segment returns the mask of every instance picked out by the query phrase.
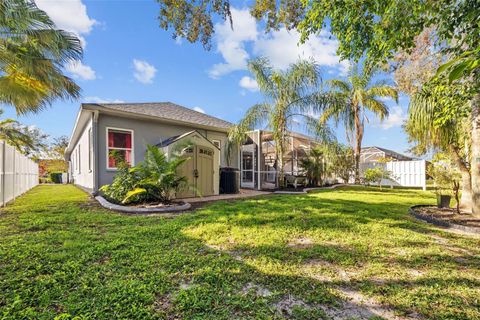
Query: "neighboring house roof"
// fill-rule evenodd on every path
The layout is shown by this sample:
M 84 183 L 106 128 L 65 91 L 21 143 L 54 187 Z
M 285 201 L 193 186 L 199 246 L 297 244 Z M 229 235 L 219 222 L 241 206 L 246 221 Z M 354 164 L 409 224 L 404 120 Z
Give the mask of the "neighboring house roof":
M 229 129 L 233 124 L 227 121 L 200 112 L 169 102 L 159 102 L 157 103 L 101 103 L 91 104 L 87 103 L 83 106 L 100 106 L 99 110 L 109 110 L 154 117 L 156 118 L 184 123 L 188 123 L 196 126 L 201 125 L 214 128 L 223 129 Z
M 362 148 L 361 153 L 363 155 L 370 153 L 372 154 L 377 152 L 381 152 L 385 154 L 385 157 L 389 157 L 398 160 L 403 160 L 407 161 L 414 160 L 414 158 L 409 156 L 404 155 L 392 150 L 386 149 L 381 147 L 373 146 L 369 146 L 371 147 L 366 147 Z

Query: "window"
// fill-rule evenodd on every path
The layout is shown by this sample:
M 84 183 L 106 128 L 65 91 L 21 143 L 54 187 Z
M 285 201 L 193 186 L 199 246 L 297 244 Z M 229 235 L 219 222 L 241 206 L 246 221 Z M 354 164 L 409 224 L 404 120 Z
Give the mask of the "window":
M 81 171 L 81 146 L 79 143 L 78 148 L 78 172 L 80 175 Z
M 126 161 L 129 165 L 133 165 L 133 131 L 131 130 L 107 128 L 107 169 L 116 169 L 118 161 Z
M 217 147 L 220 149 L 221 149 L 221 141 L 219 140 L 212 140 L 212 143 Z
M 88 166 L 90 173 L 92 170 L 92 166 L 93 158 L 92 160 L 93 155 L 93 151 L 92 136 L 92 129 L 90 128 L 88 132 L 88 158 Z

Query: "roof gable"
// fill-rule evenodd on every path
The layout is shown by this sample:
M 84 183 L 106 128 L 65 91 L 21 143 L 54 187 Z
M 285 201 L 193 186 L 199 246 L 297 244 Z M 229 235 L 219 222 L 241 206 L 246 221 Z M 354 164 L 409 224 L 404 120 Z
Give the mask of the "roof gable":
M 217 149 L 220 149 L 215 145 L 208 139 L 199 132 L 197 130 L 193 130 L 180 135 L 173 136 L 166 139 L 156 145 L 157 147 L 162 148 L 166 147 L 176 142 L 195 134 L 202 138 L 204 140 L 205 140 L 211 145 Z

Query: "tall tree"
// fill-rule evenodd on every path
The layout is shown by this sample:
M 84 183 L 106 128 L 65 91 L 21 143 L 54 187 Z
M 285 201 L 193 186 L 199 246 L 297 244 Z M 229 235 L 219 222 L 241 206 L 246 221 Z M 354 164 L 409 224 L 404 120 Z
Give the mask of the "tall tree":
M 355 182 L 360 183 L 360 174 L 359 169 L 361 149 L 364 132 L 365 121 L 367 121 L 367 110 L 371 112 L 382 120 L 387 117 L 389 111 L 387 105 L 378 98 L 387 97 L 393 98 L 398 103 L 398 92 L 393 86 L 387 85 L 382 81 L 373 82 L 374 72 L 371 70 L 361 70 L 358 63 L 351 68 L 347 81 L 340 79 L 330 80 L 329 83 L 334 97 L 323 111 L 320 121 L 325 123 L 332 118 L 336 123 L 342 122 L 348 132 L 353 132 L 355 159 Z
M 279 185 L 283 187 L 284 171 L 283 163 L 285 151 L 285 147 L 289 129 L 300 121 L 304 124 L 308 131 L 325 140 L 331 140 L 331 134 L 327 127 L 319 123 L 317 119 L 312 116 L 312 112 L 319 111 L 326 102 L 326 98 L 318 92 L 320 77 L 316 65 L 310 61 L 300 61 L 292 65 L 286 70 L 274 70 L 266 58 L 258 58 L 249 62 L 248 66 L 257 81 L 260 90 L 265 98 L 265 102 L 252 106 L 234 129 L 232 129 L 232 133 L 238 136 L 264 123 L 272 131 L 279 171 Z
M 64 160 L 64 154 L 69 142 L 69 138 L 66 136 L 59 136 L 61 137 L 54 138 L 52 143 L 50 147 L 50 156 L 54 159 L 60 160 Z
M 471 107 L 469 101 L 472 95 L 464 86 L 457 84 L 449 84 L 443 80 L 437 80 L 436 82 L 425 85 L 422 89 L 412 96 L 410 101 L 408 119 L 404 127 L 411 141 L 415 144 L 413 151 L 417 154 L 424 154 L 429 151 L 435 151 L 440 150 L 450 157 L 462 176 L 462 194 L 460 205 L 463 209 L 470 210 L 472 206 L 471 189 L 472 185 L 469 155 L 467 151 L 470 147 L 470 124 L 468 120 Z
M 82 58 L 82 48 L 79 39 L 74 35 L 65 31 L 56 29 L 55 25 L 45 12 L 41 10 L 30 0 L 0 0 L 0 102 L 16 107 L 17 114 L 24 114 L 28 112 L 36 112 L 46 107 L 56 99 L 78 98 L 81 90 L 74 81 L 63 74 L 63 68 L 69 63 Z
M 5 141 L 16 148 L 17 150 L 26 155 L 33 156 L 44 151 L 46 147 L 45 143 L 46 135 L 36 128 L 22 125 L 13 119 L 0 120 L 0 139 Z M 3 114 L 3 110 L 0 110 L 0 116 Z

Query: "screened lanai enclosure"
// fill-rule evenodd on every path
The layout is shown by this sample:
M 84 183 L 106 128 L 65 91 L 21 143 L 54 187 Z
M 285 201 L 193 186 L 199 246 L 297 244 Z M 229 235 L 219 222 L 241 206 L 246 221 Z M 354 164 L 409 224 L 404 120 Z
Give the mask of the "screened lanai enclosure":
M 271 131 L 258 130 L 247 133 L 248 137 L 240 148 L 241 188 L 264 189 L 273 189 L 278 187 L 279 181 L 279 168 L 278 161 L 275 150 L 275 143 Z M 308 184 L 304 169 L 301 165 L 301 159 L 306 157 L 311 149 L 319 144 L 315 139 L 299 133 L 289 132 L 284 145 L 285 151 L 283 160 L 285 185 L 295 187 Z

